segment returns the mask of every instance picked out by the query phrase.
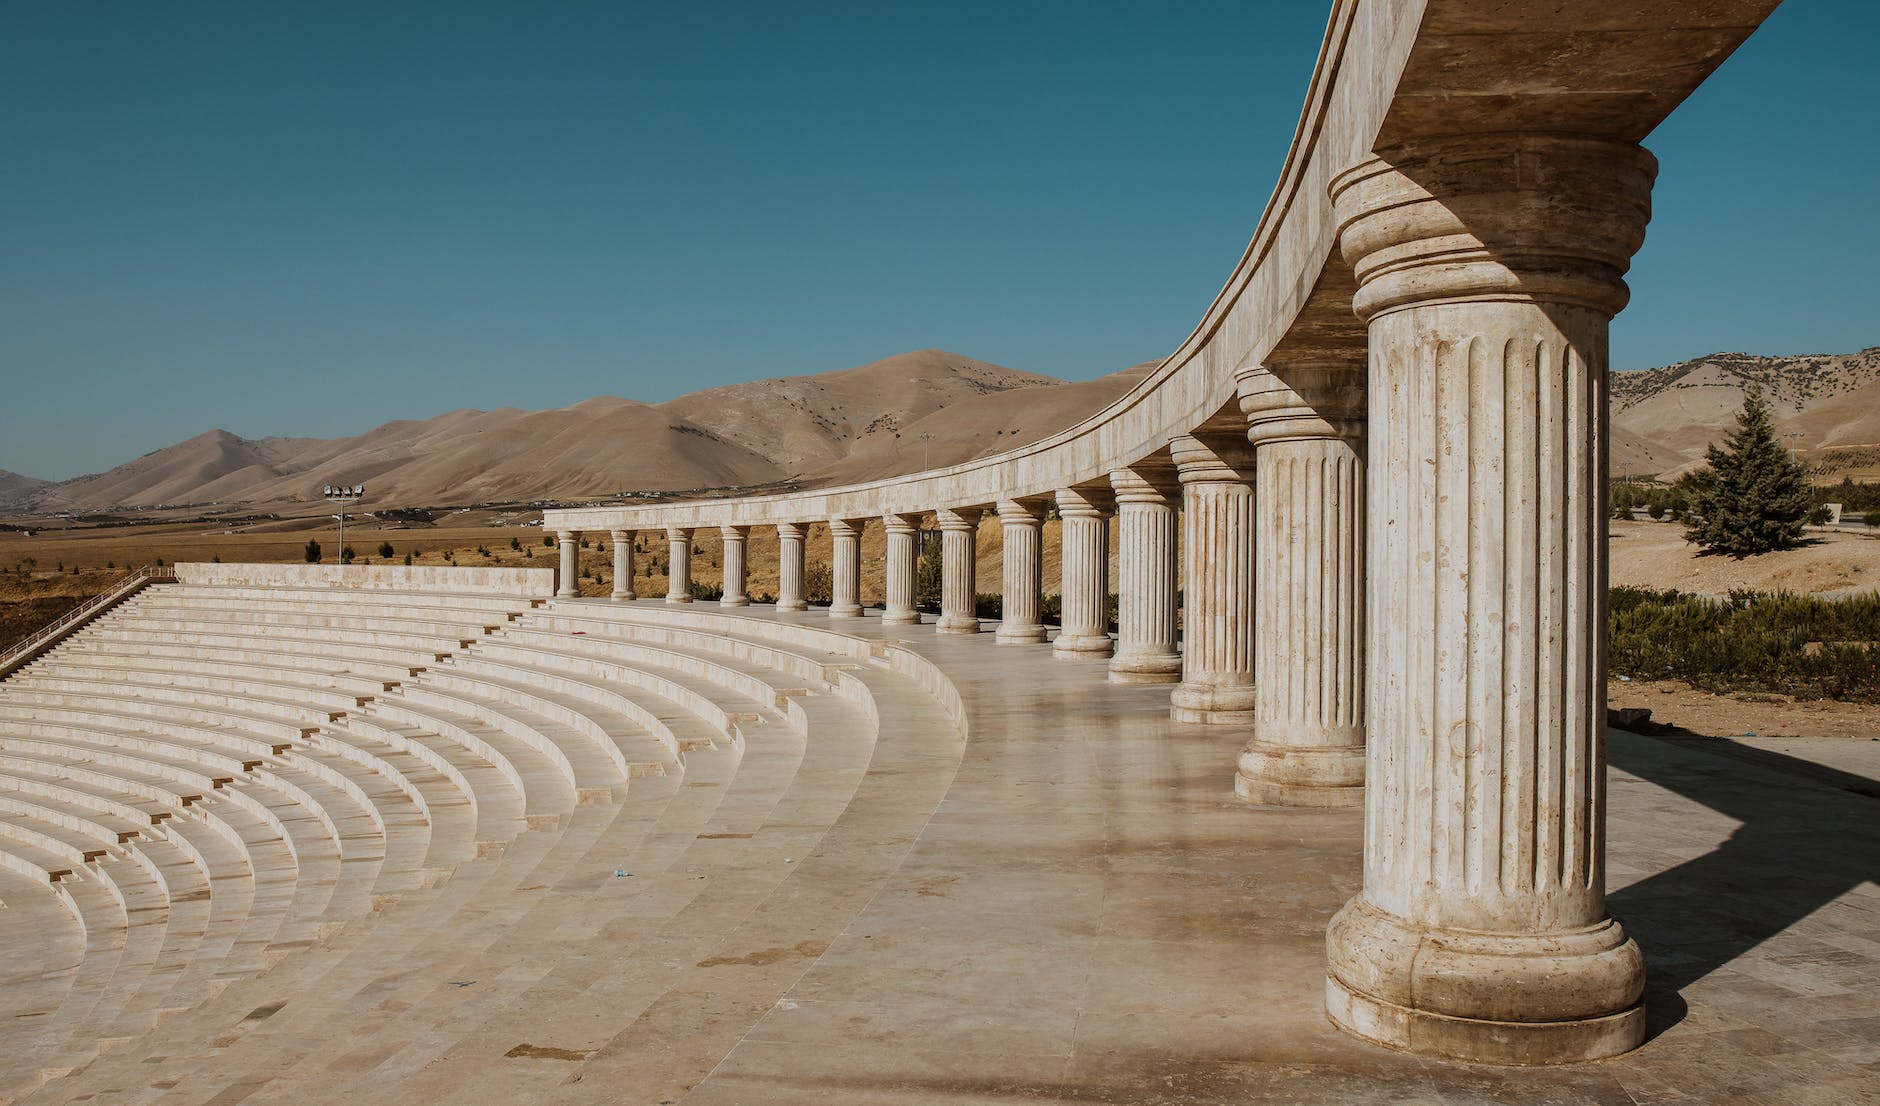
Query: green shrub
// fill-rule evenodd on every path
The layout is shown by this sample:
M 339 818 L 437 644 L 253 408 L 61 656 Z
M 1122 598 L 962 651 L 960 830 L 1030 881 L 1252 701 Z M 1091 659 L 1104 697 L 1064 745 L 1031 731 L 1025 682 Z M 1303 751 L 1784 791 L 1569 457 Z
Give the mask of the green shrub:
M 804 586 L 803 597 L 808 603 L 818 605 L 827 605 L 833 602 L 833 580 L 831 571 L 827 566 L 817 565 L 806 567 L 804 574 Z
M 1834 600 L 1780 593 L 1733 592 L 1724 601 L 1676 591 L 1621 587 L 1612 588 L 1609 605 L 1609 672 L 1644 679 L 1679 679 L 1713 692 L 1749 691 L 1785 693 L 1803 697 L 1880 703 L 1880 594 L 1872 593 Z
M 377 551 L 379 556 L 383 559 L 390 559 L 395 556 L 395 550 L 389 541 L 381 543 Z
M 304 558 L 307 563 L 319 563 L 322 555 L 321 547 L 317 541 L 309 538 L 303 550 Z

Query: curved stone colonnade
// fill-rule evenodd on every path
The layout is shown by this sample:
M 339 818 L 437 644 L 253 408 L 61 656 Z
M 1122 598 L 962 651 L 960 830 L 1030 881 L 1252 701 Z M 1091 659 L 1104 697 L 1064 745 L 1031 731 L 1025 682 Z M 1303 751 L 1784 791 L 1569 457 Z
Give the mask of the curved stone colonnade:
M 1395 1047 L 1463 1059 L 1532 1063 L 1598 1058 L 1631 1049 L 1643 1038 L 1642 959 L 1604 907 L 1603 754 L 1607 329 L 1628 298 L 1623 276 L 1644 235 L 1656 162 L 1638 143 L 1773 10 L 1774 0 L 1732 0 L 1647 10 L 1613 0 L 1338 0 L 1279 183 L 1235 272 L 1191 336 L 1129 395 L 1065 433 L 992 458 L 894 480 L 782 496 L 547 512 L 544 527 L 560 531 L 564 582 L 580 531 L 612 531 L 618 562 L 638 530 L 665 530 L 674 541 L 672 601 L 684 601 L 685 552 L 696 527 L 725 528 L 728 605 L 745 601 L 732 550 L 753 525 L 776 525 L 782 540 L 779 607 L 800 610 L 804 523 L 827 520 L 833 532 L 838 617 L 856 617 L 857 531 L 878 518 L 889 532 L 887 618 L 912 619 L 912 520 L 931 513 L 944 533 L 943 632 L 974 633 L 972 531 L 983 511 L 997 510 L 1005 533 L 1005 646 L 1043 642 L 1037 618 L 1039 508 L 1053 500 L 1065 521 L 1063 626 L 1052 648 L 1068 660 L 1107 656 L 1117 680 L 1171 680 L 1174 717 L 1247 729 L 1235 789 L 1250 801 L 1366 807 L 1364 888 L 1330 924 L 1327 1011 L 1346 1030 Z M 1101 629 L 1107 526 L 1120 528 L 1121 627 L 1114 643 Z M 1174 598 L 1176 556 L 1186 568 L 1178 674 Z

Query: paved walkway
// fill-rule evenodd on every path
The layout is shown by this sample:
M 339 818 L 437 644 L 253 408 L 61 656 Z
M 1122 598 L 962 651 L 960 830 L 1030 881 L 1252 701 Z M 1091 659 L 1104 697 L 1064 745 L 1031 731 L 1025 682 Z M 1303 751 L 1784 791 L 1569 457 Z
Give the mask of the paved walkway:
M 1333 1029 L 1321 1014 L 1324 925 L 1360 882 L 1359 813 L 1245 808 L 1230 794 L 1239 733 L 1166 721 L 1166 689 L 1110 686 L 1100 664 L 1055 661 L 1046 650 L 938 637 L 927 629 L 885 628 L 936 660 L 960 687 L 972 715 L 965 759 L 950 791 L 893 881 L 689 1097 L 686 1103 L 984 1103 L 1041 1100 L 1134 1103 L 1764 1103 L 1775 1106 L 1880 1102 L 1880 742 L 1836 746 L 1833 769 L 1782 752 L 1612 734 L 1610 882 L 1612 909 L 1644 946 L 1649 967 L 1652 1038 L 1641 1050 L 1616 1061 L 1558 1069 L 1503 1069 L 1428 1062 L 1357 1042 Z M 865 619 L 854 632 L 882 637 L 880 624 Z

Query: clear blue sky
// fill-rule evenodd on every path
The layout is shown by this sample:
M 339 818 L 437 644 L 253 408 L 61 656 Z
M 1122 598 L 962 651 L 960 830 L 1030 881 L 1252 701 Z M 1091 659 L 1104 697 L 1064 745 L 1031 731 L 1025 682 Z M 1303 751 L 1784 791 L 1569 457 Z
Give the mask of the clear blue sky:
M 1237 259 L 1272 185 L 1296 118 L 1329 4 L 847 3 L 160 3 L 5 0 L 0 53 L 0 467 L 54 479 L 102 469 L 215 426 L 241 434 L 335 436 L 461 407 L 554 407 L 603 393 L 654 401 L 725 382 L 839 368 L 930 345 L 1059 377 L 1086 378 L 1164 354 L 1187 333 Z M 1649 144 L 1664 163 L 1649 239 L 1633 270 L 1634 304 L 1614 327 L 1614 367 L 1645 367 L 1725 348 L 1767 353 L 1848 350 L 1880 342 L 1876 263 L 1880 13 L 1869 3 L 1792 0 Z

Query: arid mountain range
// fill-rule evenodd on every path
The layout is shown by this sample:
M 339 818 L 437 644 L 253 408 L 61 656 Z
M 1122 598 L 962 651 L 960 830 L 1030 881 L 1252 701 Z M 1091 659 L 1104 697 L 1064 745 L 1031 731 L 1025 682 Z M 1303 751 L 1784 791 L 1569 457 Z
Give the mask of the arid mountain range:
M 1631 474 L 1673 477 L 1702 464 L 1707 443 L 1720 442 L 1734 427 L 1744 390 L 1751 383 L 1760 384 L 1772 407 L 1776 429 L 1815 468 L 1819 480 L 1880 479 L 1880 346 L 1853 353 L 1770 357 L 1723 352 L 1665 367 L 1614 374 L 1611 385 L 1612 471 L 1617 476 L 1629 465 Z
M 51 484 L 8 474 L 0 487 L 0 506 L 32 512 L 193 505 L 291 511 L 317 500 L 324 483 L 366 483 L 371 507 L 472 505 L 486 502 L 607 496 L 624 491 L 685 491 L 798 483 L 807 486 L 895 475 L 964 461 L 1047 436 L 1078 421 L 1128 390 L 1149 365 L 1075 384 L 927 349 L 841 371 L 728 385 L 654 405 L 604 396 L 554 410 L 455 411 L 422 421 L 396 421 L 346 439 L 246 438 L 216 429 L 102 473 Z
M 349 439 L 247 438 L 216 429 L 96 475 L 53 484 L 0 470 L 0 507 L 32 512 L 208 504 L 289 511 L 315 500 L 323 482 L 365 482 L 374 506 L 456 506 L 490 502 L 787 485 L 818 486 L 896 475 L 991 455 L 1063 430 L 1123 394 L 1153 367 L 1144 364 L 1080 384 L 1014 370 L 943 351 L 925 349 L 842 371 L 729 385 L 653 405 L 607 396 L 545 411 L 455 411 L 422 421 L 395 421 Z M 1795 447 L 1829 479 L 1880 477 L 1880 346 L 1852 354 L 1765 357 L 1725 352 L 1661 368 L 1615 374 L 1612 382 L 1613 474 L 1674 475 L 1702 461 L 1705 445 L 1728 433 L 1747 382 L 1760 382 L 1773 401 L 1780 433 L 1795 432 Z

